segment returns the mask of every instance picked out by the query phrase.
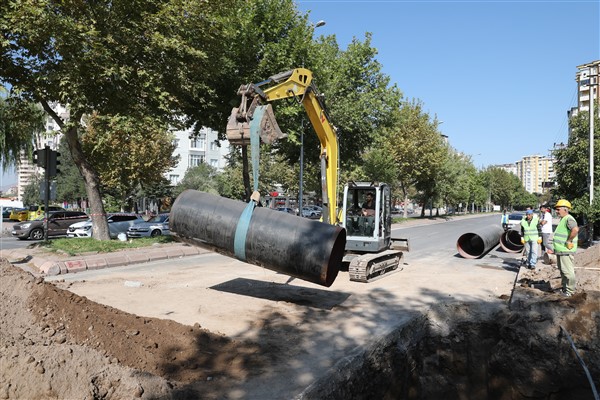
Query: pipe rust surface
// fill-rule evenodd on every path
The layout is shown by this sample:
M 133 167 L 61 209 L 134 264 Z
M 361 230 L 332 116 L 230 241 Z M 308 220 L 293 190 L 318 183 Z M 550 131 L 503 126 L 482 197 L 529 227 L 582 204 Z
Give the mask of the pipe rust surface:
M 328 287 L 333 283 L 339 271 L 345 250 L 346 234 L 343 228 L 296 216 L 267 208 L 257 207 L 252 213 L 245 238 L 245 262 Z M 235 258 L 241 258 L 236 254 L 235 243 L 236 229 L 247 203 L 229 199 L 193 190 L 187 190 L 178 196 L 172 207 L 169 220 L 171 233 L 179 240 L 210 249 Z
M 459 237 L 456 245 L 459 253 L 462 257 L 472 259 L 481 257 L 484 255 L 499 243 L 500 238 L 504 231 L 499 225 L 490 225 L 474 232 L 465 233 Z
M 522 251 L 524 246 L 521 243 L 521 233 L 515 230 L 509 229 L 503 233 L 500 238 L 500 242 L 501 248 L 505 251 L 509 253 L 517 253 Z

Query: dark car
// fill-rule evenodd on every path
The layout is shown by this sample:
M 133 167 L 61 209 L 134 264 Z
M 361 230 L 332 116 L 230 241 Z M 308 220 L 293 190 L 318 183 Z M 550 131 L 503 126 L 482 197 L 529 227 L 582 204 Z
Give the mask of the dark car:
M 48 221 L 48 237 L 66 236 L 68 228 L 71 224 L 86 220 L 88 219 L 88 215 L 83 212 L 75 211 L 54 211 L 49 212 Z M 27 239 L 40 240 L 44 238 L 44 216 L 32 221 L 24 221 L 13 225 L 12 235 L 22 240 Z

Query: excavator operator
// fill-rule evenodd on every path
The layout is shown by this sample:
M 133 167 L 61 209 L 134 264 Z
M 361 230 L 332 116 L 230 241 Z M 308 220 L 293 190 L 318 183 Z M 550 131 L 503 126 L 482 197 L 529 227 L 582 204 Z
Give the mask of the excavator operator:
M 369 191 L 366 195 L 366 201 L 363 203 L 362 208 L 362 215 L 365 216 L 374 216 L 375 214 L 375 203 L 373 198 L 373 194 Z

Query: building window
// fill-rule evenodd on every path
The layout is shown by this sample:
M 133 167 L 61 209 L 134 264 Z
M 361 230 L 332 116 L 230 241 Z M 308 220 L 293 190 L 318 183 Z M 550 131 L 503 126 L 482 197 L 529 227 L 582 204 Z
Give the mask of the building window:
M 206 146 L 206 136 L 205 134 L 201 134 L 197 137 L 191 138 L 190 147 L 194 149 L 196 149 L 205 150 Z
M 177 185 L 179 182 L 179 175 L 169 175 L 169 179 L 171 184 L 173 185 Z
M 173 142 L 174 147 L 177 148 L 179 147 L 179 139 L 173 139 L 172 144 Z
M 200 165 L 200 164 L 204 162 L 205 156 L 203 155 L 191 154 L 189 158 L 189 167 L 196 167 Z
M 217 141 L 211 141 L 210 144 L 210 149 L 211 151 L 215 151 L 218 150 L 218 146 Z
M 216 159 L 210 159 L 210 165 L 213 167 L 217 168 L 218 166 L 218 160 Z

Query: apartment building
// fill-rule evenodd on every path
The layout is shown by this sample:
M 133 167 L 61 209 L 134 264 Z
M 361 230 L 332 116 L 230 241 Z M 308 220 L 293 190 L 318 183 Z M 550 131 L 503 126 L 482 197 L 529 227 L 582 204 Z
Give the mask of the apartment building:
M 578 111 L 590 111 L 590 103 L 593 98 L 597 105 L 599 98 L 599 89 L 598 85 L 600 81 L 600 59 L 589 63 L 577 66 L 578 71 L 575 78 L 578 88 L 578 103 L 577 107 Z
M 520 161 L 516 161 L 516 175 L 518 176 L 527 192 L 532 193 L 544 193 L 548 191 L 555 177 L 554 164 L 554 159 L 550 157 L 538 155 L 524 156 Z
M 172 185 L 176 185 L 184 177 L 187 170 L 203 163 L 205 163 L 217 169 L 217 171 L 222 171 L 226 165 L 228 155 L 230 150 L 230 146 L 228 140 L 218 140 L 218 132 L 209 128 L 203 127 L 197 136 L 192 136 L 192 130 L 178 131 L 173 132 L 175 136 L 176 149 L 173 156 L 179 156 L 179 162 L 177 166 L 164 175 L 170 181 Z
M 516 163 L 507 163 L 509 164 L 504 164 L 494 165 L 493 167 L 501 169 L 513 174 L 513 175 L 517 175 L 517 167 Z

